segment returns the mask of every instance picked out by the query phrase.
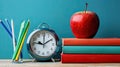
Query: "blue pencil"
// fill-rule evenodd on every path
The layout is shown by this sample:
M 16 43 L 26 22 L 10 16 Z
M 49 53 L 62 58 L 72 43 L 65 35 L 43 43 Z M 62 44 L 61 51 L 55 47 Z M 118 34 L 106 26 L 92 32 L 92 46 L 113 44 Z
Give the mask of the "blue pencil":
M 9 21 L 7 20 L 9 19 L 5 19 L 5 22 L 8 24 L 9 30 L 10 31 L 12 32 L 12 28 Z
M 10 31 L 9 30 L 5 25 L 1 19 L 0 22 L 1 23 L 3 27 L 7 32 L 10 36 L 12 39 L 12 32 Z

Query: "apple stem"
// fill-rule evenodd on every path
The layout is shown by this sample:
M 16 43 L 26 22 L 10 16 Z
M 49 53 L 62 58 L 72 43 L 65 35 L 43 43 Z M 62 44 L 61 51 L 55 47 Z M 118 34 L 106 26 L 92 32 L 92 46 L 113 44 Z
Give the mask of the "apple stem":
M 86 13 L 88 5 L 88 3 L 86 3 L 85 13 Z

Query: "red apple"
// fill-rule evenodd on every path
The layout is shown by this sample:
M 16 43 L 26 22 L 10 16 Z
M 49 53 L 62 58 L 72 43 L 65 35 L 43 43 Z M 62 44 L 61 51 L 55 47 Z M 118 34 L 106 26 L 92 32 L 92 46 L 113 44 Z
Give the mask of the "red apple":
M 70 20 L 70 26 L 73 33 L 76 38 L 90 38 L 94 37 L 98 30 L 99 24 L 99 19 L 96 13 L 89 11 L 88 11 L 84 10 L 86 11 L 77 12 L 74 14 L 73 15 Z

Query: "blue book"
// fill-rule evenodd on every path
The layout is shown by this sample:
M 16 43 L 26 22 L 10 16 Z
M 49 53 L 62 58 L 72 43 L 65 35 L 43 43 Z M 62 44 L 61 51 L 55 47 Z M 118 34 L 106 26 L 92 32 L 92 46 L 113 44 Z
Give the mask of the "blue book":
M 68 53 L 73 54 L 120 54 L 120 46 L 63 46 L 63 53 L 64 53 L 68 54 L 66 53 L 70 54 Z

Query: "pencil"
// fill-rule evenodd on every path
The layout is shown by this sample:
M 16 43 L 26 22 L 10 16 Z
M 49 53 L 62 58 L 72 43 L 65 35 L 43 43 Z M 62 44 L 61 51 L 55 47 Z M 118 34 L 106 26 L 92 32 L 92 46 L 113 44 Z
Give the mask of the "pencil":
M 7 24 L 9 28 L 9 32 L 10 30 L 12 33 L 12 28 L 9 21 L 7 20 L 9 19 L 5 19 L 5 21 Z
M 27 28 L 24 35 L 20 45 L 20 47 L 18 51 L 18 53 L 15 59 L 16 62 L 19 58 L 20 53 L 25 40 L 27 32 L 28 32 L 28 28 L 30 24 L 28 24 Z
M 25 26 L 25 30 L 23 30 L 23 38 L 21 39 L 20 46 L 18 50 L 17 54 L 15 58 L 15 61 L 18 61 L 20 53 L 22 49 L 22 47 L 24 43 L 26 35 L 27 34 L 30 23 L 29 19 L 26 24 L 28 26 Z
M 15 51 L 16 44 L 15 40 L 14 29 L 14 24 L 12 18 L 11 21 L 11 27 L 12 35 L 13 45 L 14 53 Z
M 20 54 L 24 41 L 26 35 L 24 34 L 26 33 L 30 23 L 29 21 L 23 24 L 23 28 L 21 33 L 20 38 L 17 44 L 15 52 L 12 59 L 16 61 L 18 60 Z M 23 42 L 23 43 L 22 44 L 22 42 Z M 20 47 L 21 47 L 21 48 L 20 49 Z
M 10 30 L 9 32 L 9 30 L 3 22 L 1 19 L 0 22 L 1 23 L 3 27 L 7 32 L 10 36 L 12 39 L 12 34 Z
M 17 43 L 14 54 L 13 55 L 12 60 L 14 60 L 16 56 L 16 54 L 18 51 L 20 45 L 19 44 L 21 38 L 22 32 L 23 28 L 24 29 L 25 22 L 24 20 L 21 24 L 20 30 L 18 38 Z

